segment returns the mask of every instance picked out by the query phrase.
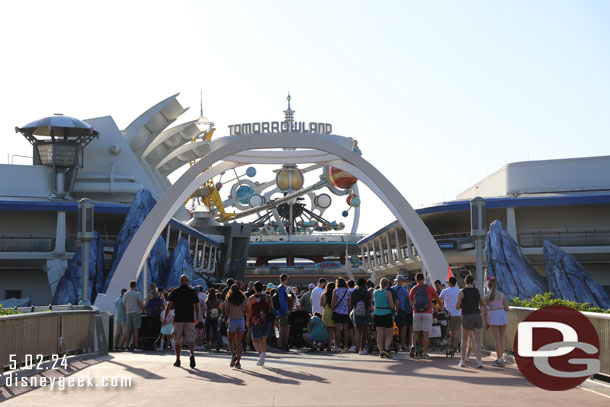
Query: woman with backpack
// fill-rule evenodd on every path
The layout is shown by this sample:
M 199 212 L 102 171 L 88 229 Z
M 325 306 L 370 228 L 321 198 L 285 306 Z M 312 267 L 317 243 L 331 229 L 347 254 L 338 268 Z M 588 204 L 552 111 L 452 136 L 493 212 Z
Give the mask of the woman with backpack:
M 341 331 L 343 331 L 343 350 L 346 351 L 349 343 L 349 334 L 348 330 L 350 303 L 350 292 L 348 289 L 347 282 L 342 278 L 338 278 L 336 281 L 337 288 L 333 291 L 332 301 L 333 317 L 335 333 L 335 346 L 333 350 L 335 353 L 340 351 L 339 347 L 341 335 Z
M 505 330 L 508 323 L 507 312 L 509 309 L 507 299 L 502 293 L 497 290 L 497 281 L 495 277 L 487 278 L 487 286 L 490 291 L 485 297 L 488 311 L 484 313 L 485 327 L 488 330 L 491 326 L 491 331 L 494 338 L 494 343 L 496 352 L 497 360 L 491 364 L 493 366 L 500 367 L 504 366 L 503 353 L 504 355 L 505 335 Z
M 456 304 L 456 309 L 461 309 L 462 319 L 462 335 L 461 360 L 459 366 L 466 367 L 466 355 L 469 342 L 472 342 L 472 333 L 474 337 L 474 344 L 471 344 L 471 348 L 474 348 L 476 360 L 476 368 L 483 368 L 481 347 L 480 340 L 480 332 L 483 324 L 480 307 L 485 307 L 486 303 L 485 298 L 481 298 L 480 294 L 478 289 L 474 287 L 474 276 L 468 275 L 465 279 L 466 286 L 459 292 Z
M 205 303 L 207 308 L 205 328 L 206 330 L 206 336 L 209 348 L 211 348 L 215 345 L 218 327 L 218 322 L 220 315 L 220 302 L 217 297 L 217 290 L 214 288 L 210 288 L 208 291 L 208 295 Z
M 240 361 L 243 350 L 243 336 L 245 329 L 245 315 L 247 307 L 247 299 L 237 284 L 233 284 L 227 294 L 224 306 L 225 313 L 229 319 L 228 332 L 228 336 L 229 348 L 232 354 L 230 366 L 237 369 L 241 369 Z
M 331 339 L 336 346 L 336 338 L 334 335 L 334 330 L 333 311 L 331 306 L 332 302 L 333 295 L 335 288 L 335 283 L 330 282 L 327 285 L 325 290 L 320 299 L 320 305 L 323 309 L 322 319 L 328 333 L 329 339 L 329 351 L 330 349 Z
M 360 278 L 357 283 L 357 288 L 351 293 L 351 302 L 353 319 L 353 323 L 356 328 L 356 342 L 359 354 L 364 355 L 368 354 L 366 347 L 368 340 L 369 330 L 369 325 L 371 322 L 371 296 L 366 287 L 366 279 Z
M 273 307 L 272 300 L 264 292 L 264 285 L 258 280 L 254 285 L 255 294 L 249 297 L 247 310 L 247 327 L 252 331 L 252 340 L 254 347 L 259 354 L 259 358 L 257 362 L 257 366 L 264 366 L 266 356 L 267 344 L 267 337 L 275 318 L 275 313 Z
M 391 314 L 391 311 L 394 307 L 394 302 L 391 294 L 388 289 L 389 281 L 387 278 L 382 278 L 380 282 L 380 287 L 373 292 L 374 304 L 374 322 L 376 329 L 377 343 L 379 350 L 379 358 L 392 358 L 391 354 L 388 350 L 392 342 L 393 336 L 393 322 Z

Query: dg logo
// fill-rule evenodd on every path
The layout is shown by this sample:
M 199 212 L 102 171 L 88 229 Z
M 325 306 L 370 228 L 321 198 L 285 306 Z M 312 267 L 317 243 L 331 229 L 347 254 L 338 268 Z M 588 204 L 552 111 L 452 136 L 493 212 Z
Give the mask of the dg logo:
M 519 323 L 514 342 L 514 351 L 515 359 L 519 369 L 525 378 L 533 384 L 543 389 L 555 391 L 567 390 L 579 385 L 590 376 L 600 371 L 599 350 L 599 337 L 593 325 L 583 314 L 576 310 L 563 306 L 546 306 L 530 314 L 523 322 Z

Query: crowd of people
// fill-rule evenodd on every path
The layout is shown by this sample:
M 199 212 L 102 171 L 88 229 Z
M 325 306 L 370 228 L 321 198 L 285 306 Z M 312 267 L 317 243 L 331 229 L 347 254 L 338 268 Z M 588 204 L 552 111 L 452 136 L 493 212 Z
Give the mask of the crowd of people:
M 281 274 L 278 285 L 251 282 L 246 286 L 229 278 L 222 290 L 190 286 L 188 276 L 182 274 L 179 287 L 166 291 L 153 285 L 144 300 L 136 288 L 136 281 L 131 281 L 129 291 L 124 288 L 115 302 L 117 324 L 114 344 L 120 350 L 126 350 L 133 335 L 133 351 L 139 351 L 139 331 L 144 313 L 159 324 L 156 349 L 174 349 L 176 356 L 175 366 L 180 366 L 182 345 L 188 346 L 190 367 L 196 367 L 195 351 L 216 348 L 225 340 L 230 354 L 230 366 L 240 370 L 243 351 L 254 349 L 259 355 L 257 365 L 264 366 L 269 345 L 279 352 L 286 352 L 293 348 L 309 347 L 311 351 L 353 352 L 366 356 L 376 348 L 380 358 L 393 358 L 391 350 L 408 352 L 411 358 L 430 358 L 428 353 L 431 334 L 440 324 L 446 334 L 444 344 L 453 352 L 461 352 L 459 366 L 465 367 L 471 353 L 475 354 L 477 368 L 482 368 L 480 329 L 491 329 L 494 338 L 496 357 L 493 366 L 503 367 L 504 332 L 507 324 L 508 303 L 505 296 L 497 290 L 497 281 L 492 278 L 487 281 L 488 294 L 483 297 L 475 287 L 473 275 L 467 275 L 461 290 L 453 276 L 446 281 L 447 287 L 438 280 L 432 285 L 426 285 L 423 273 L 418 273 L 414 280 L 399 274 L 392 285 L 389 279 L 382 277 L 377 286 L 367 279 L 347 280 L 340 277 L 331 282 L 321 277 L 316 284 L 310 283 L 303 292 L 289 284 L 289 275 Z

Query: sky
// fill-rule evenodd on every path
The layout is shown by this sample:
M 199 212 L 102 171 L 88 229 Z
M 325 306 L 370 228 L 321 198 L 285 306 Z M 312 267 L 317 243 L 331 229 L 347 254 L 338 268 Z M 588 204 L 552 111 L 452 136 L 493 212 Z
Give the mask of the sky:
M 216 137 L 228 135 L 228 124 L 282 119 L 289 90 L 296 120 L 332 123 L 335 134 L 356 138 L 365 158 L 374 165 L 401 191 L 414 208 L 454 199 L 457 194 L 509 162 L 603 155 L 610 152 L 610 24 L 610 1 L 304 1 L 30 1 L 0 2 L 0 95 L 0 162 L 28 163 L 17 155 L 31 155 L 31 147 L 13 128 L 57 112 L 83 119 L 111 115 L 122 129 L 149 107 L 180 91 L 179 102 L 192 108 L 180 118 L 184 121 L 195 119 L 199 113 L 199 96 L 202 89 L 204 114 L 217 125 Z M 371 233 L 394 220 L 384 204 L 363 187 L 361 233 Z

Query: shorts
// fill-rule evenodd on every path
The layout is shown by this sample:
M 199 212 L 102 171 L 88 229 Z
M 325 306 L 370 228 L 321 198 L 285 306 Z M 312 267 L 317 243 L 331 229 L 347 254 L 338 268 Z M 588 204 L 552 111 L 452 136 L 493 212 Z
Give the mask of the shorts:
M 354 325 L 358 327 L 364 326 L 370 324 L 372 321 L 371 315 L 369 310 L 367 308 L 366 313 L 366 315 L 362 316 L 355 315 L 355 313 L 352 313 L 352 317 Z
M 289 320 L 289 313 L 284 313 L 286 314 L 280 315 L 278 316 L 279 322 L 279 327 L 282 328 L 288 327 L 290 325 Z
M 116 325 L 115 331 L 115 335 L 122 335 L 126 333 L 126 322 L 117 322 Z
M 433 318 L 431 313 L 413 313 L 413 332 L 423 331 L 428 332 L 432 329 L 432 322 Z
M 407 313 L 407 324 L 406 326 L 408 327 L 413 325 L 413 313 L 411 312 L 409 313 Z
M 131 330 L 140 329 L 141 327 L 141 321 L 142 323 L 141 314 L 138 312 L 134 313 L 127 313 L 126 316 L 126 326 L 127 330 Z
M 406 311 L 402 310 L 399 310 L 397 313 L 395 320 L 397 326 L 400 327 L 405 327 L 408 325 L 407 322 L 407 315 Z
M 333 313 L 333 320 L 335 324 L 348 324 L 349 322 L 349 315 L 347 314 L 341 314 L 334 312 Z
M 194 342 L 195 338 L 195 331 L 194 322 L 174 322 L 174 326 L 173 337 L 174 343 L 178 344 L 182 342 L 186 343 L 190 343 Z
M 229 322 L 228 331 L 231 332 L 236 332 L 245 331 L 245 322 L 244 318 L 239 318 L 237 319 L 230 319 Z
M 270 331 L 271 324 L 267 323 L 260 325 L 251 325 L 250 328 L 252 332 L 252 337 L 255 338 L 260 338 L 267 337 L 269 334 L 269 329 Z
M 393 323 L 391 314 L 387 314 L 385 315 L 374 315 L 374 323 L 377 328 L 393 328 Z
M 476 313 L 474 314 L 468 314 L 462 315 L 461 319 L 462 323 L 462 327 L 466 330 L 481 329 L 482 327 L 482 318 L 480 313 Z
M 328 335 L 325 331 L 326 335 L 320 334 L 315 335 L 311 333 L 306 333 L 304 334 L 310 341 L 315 342 L 324 342 L 328 341 Z

